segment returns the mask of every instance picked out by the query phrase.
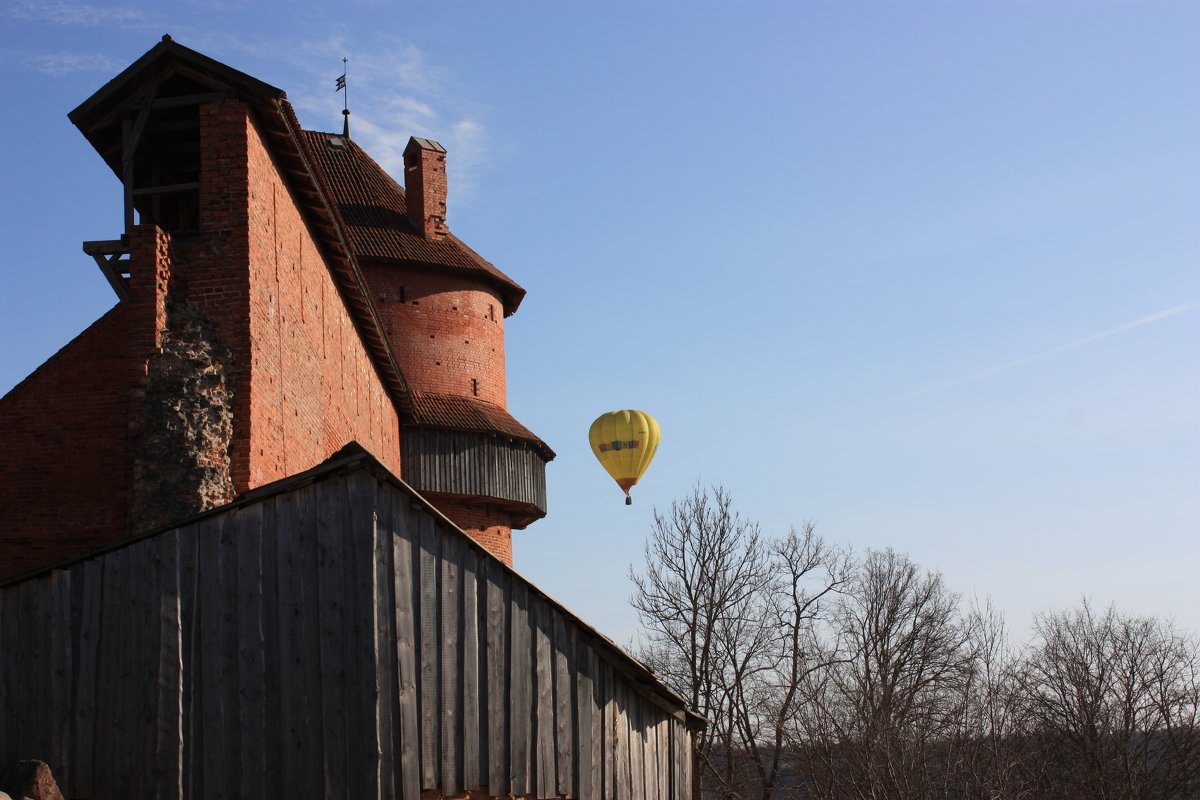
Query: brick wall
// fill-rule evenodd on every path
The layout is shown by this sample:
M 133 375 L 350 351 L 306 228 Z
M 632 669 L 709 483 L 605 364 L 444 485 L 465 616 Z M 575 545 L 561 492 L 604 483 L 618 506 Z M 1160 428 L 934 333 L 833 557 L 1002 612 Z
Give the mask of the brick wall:
M 130 301 L 119 304 L 0 400 L 0 577 L 12 575 L 110 543 L 179 511 L 180 505 L 161 502 L 172 481 L 156 479 L 155 457 L 167 459 L 189 480 L 182 506 L 196 511 L 227 500 L 233 494 L 303 470 L 326 459 L 351 440 L 358 440 L 396 473 L 400 472 L 399 421 L 333 280 L 244 104 L 228 99 L 201 107 L 201 233 L 169 235 L 148 224 L 130 231 Z M 197 379 L 220 385 L 220 412 L 230 417 L 192 435 L 184 418 L 178 448 L 162 438 L 149 412 L 171 406 L 147 396 L 179 379 L 191 400 Z M 210 355 L 202 375 L 176 375 L 164 358 L 186 362 L 191 344 Z M 184 415 L 205 416 L 210 409 L 192 404 Z
M 369 264 L 364 266 L 364 274 L 397 359 L 410 387 L 422 391 L 473 397 L 506 407 L 506 390 L 503 307 L 497 292 L 475 281 L 457 276 L 391 265 Z
M 357 440 L 392 470 L 400 474 L 399 422 L 397 414 L 315 243 L 262 138 L 244 115 L 231 134 L 243 138 L 248 160 L 249 339 L 252 347 L 249 399 L 250 448 L 247 473 L 236 476 L 251 488 L 299 472 L 323 461 L 351 440 Z
M 131 370 L 126 343 L 128 328 L 125 306 L 111 309 L 0 400 L 0 579 L 118 539 L 126 525 L 130 455 L 127 444 Z
M 512 547 L 512 530 L 510 525 L 504 523 L 509 515 L 485 502 L 463 500 L 441 496 L 430 498 L 436 508 L 461 528 L 473 539 L 506 564 L 512 566 L 513 562 Z

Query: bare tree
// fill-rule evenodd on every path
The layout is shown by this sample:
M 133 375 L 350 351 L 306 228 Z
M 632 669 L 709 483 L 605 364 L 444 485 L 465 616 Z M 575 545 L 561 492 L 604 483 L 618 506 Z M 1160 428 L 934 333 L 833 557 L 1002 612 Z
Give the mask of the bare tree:
M 1028 800 L 1032 798 L 1186 800 L 1200 798 L 1200 642 L 1164 621 L 1082 608 L 1037 616 L 1034 643 L 1021 649 L 1010 644 L 1002 617 L 988 603 L 963 609 L 940 575 L 891 550 L 869 551 L 860 561 L 819 537 L 810 523 L 775 540 L 736 512 L 724 488 L 697 488 L 664 513 L 655 512 L 642 572 L 631 570 L 634 603 L 645 629 L 638 655 L 710 722 L 697 738 L 694 795 L 733 800 L 933 800 Z
M 688 497 L 674 503 L 666 515 L 655 511 L 653 527 L 645 549 L 645 572 L 630 571 L 635 589 L 631 600 L 644 625 L 645 643 L 638 655 L 709 720 L 709 727 L 697 740 L 697 797 L 703 780 L 709 792 L 726 798 L 770 800 L 777 791 L 784 766 L 784 743 L 806 676 L 824 666 L 827 653 L 820 643 L 818 629 L 828 597 L 849 580 L 852 565 L 847 555 L 825 543 L 809 524 L 777 541 L 763 539 L 758 526 L 734 512 L 729 494 L 722 487 L 696 488 Z
M 945 782 L 941 747 L 954 736 L 974 658 L 969 629 L 958 612 L 958 596 L 946 589 L 940 574 L 924 572 L 904 555 L 887 550 L 869 551 L 847 593 L 840 600 L 834 618 L 842 659 L 810 687 L 803 741 L 797 743 L 814 787 L 827 796 L 870 798 L 914 798 L 931 796 L 930 787 Z
M 1042 790 L 1064 798 L 1194 798 L 1200 791 L 1200 668 L 1197 641 L 1158 619 L 1120 615 L 1113 607 L 1098 614 L 1086 600 L 1077 610 L 1039 614 L 1035 624 L 1036 639 L 1024 664 L 1022 691 L 1027 727 L 1042 745 L 1043 761 L 1038 775 Z
M 696 750 L 703 770 L 696 770 L 694 796 L 700 797 L 699 784 L 706 772 L 725 786 L 724 795 L 735 796 L 734 760 L 728 759 L 718 768 L 711 757 L 714 751 L 729 753 L 736 750 L 733 705 L 741 673 L 754 669 L 760 657 L 754 630 L 771 577 L 757 524 L 743 519 L 731 507 L 731 496 L 720 486 L 707 491 L 697 486 L 689 496 L 673 503 L 667 514 L 655 509 L 653 527 L 645 548 L 645 574 L 630 572 L 635 589 L 631 600 L 643 624 L 646 642 L 638 654 L 670 686 L 688 699 L 693 709 L 710 720 L 707 729 L 696 737 Z

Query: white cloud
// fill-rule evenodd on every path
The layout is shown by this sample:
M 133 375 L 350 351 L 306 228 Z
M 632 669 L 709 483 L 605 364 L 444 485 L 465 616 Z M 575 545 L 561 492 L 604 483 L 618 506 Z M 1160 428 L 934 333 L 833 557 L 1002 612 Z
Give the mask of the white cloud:
M 403 183 L 403 151 L 411 135 L 436 140 L 447 148 L 451 195 L 458 202 L 468 202 L 475 192 L 479 174 L 486 165 L 489 140 L 479 109 L 472 108 L 453 92 L 449 71 L 428 61 L 421 49 L 393 37 L 378 35 L 365 42 L 353 41 L 342 35 L 332 35 L 324 41 L 306 42 L 291 51 L 304 56 L 291 61 L 294 70 L 309 77 L 309 84 L 287 88 L 305 127 L 338 131 L 341 127 L 343 95 L 333 91 L 334 78 L 341 73 L 340 55 L 350 54 L 347 70 L 352 136 L 396 179 Z M 313 53 L 329 54 L 328 68 L 318 73 L 313 68 Z
M 92 5 L 71 0 L 21 0 L 9 8 L 8 16 L 17 20 L 31 22 L 42 22 L 59 25 L 72 26 L 83 26 L 118 25 L 136 23 L 143 21 L 143 15 L 138 11 L 125 7 Z
M 113 73 L 119 70 L 122 65 L 105 55 L 96 53 L 61 52 L 59 53 L 41 53 L 23 58 L 24 65 L 37 71 L 57 77 L 77 72 L 96 71 Z
M 466 93 L 455 86 L 452 71 L 431 62 L 420 48 L 392 34 L 356 31 L 335 23 L 321 37 L 286 40 L 240 31 L 234 33 L 176 28 L 176 40 L 285 90 L 305 128 L 335 132 L 342 130 L 343 94 L 334 91 L 335 79 L 345 70 L 348 77 L 350 120 L 352 137 L 402 185 L 403 181 L 403 151 L 411 135 L 436 140 L 447 148 L 452 207 L 470 203 L 488 159 L 490 140 L 483 118 L 484 110 L 464 98 Z M 342 57 L 350 58 L 344 68 Z

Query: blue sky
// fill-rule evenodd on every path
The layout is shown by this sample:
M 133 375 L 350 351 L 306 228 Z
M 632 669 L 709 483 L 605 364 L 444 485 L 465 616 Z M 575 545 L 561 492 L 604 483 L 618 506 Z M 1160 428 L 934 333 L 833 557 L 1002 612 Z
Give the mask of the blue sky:
M 560 453 L 549 469 L 550 516 L 516 535 L 517 568 L 604 632 L 625 642 L 637 627 L 626 602 L 628 565 L 639 563 L 652 512 L 699 484 L 724 484 L 741 510 L 775 534 L 811 518 L 828 539 L 859 549 L 890 546 L 943 573 L 953 589 L 993 600 L 1021 636 L 1035 612 L 1092 599 L 1200 628 L 1200 271 L 1200 3 L 1188 2 L 581 2 L 89 2 L 8 0 L 0 10 L 5 122 L 0 131 L 6 254 L 0 303 L 0 391 L 8 390 L 115 301 L 80 241 L 116 237 L 121 223 L 119 184 L 65 115 L 165 34 L 287 91 L 305 127 L 334 130 L 342 124 L 333 83 L 348 56 L 354 137 L 389 167 L 411 134 L 438 139 L 449 149 L 450 228 L 530 291 L 508 328 L 509 408 Z M 641 407 L 660 419 L 664 445 L 629 508 L 587 450 L 586 428 L 599 412 Z

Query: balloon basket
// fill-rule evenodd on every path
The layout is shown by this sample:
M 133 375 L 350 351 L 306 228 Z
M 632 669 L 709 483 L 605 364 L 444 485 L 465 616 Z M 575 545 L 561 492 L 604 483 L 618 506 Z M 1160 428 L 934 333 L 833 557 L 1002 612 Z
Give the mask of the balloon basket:
M 625 504 L 627 505 L 631 505 L 632 503 L 632 497 L 627 495 L 625 499 Z

